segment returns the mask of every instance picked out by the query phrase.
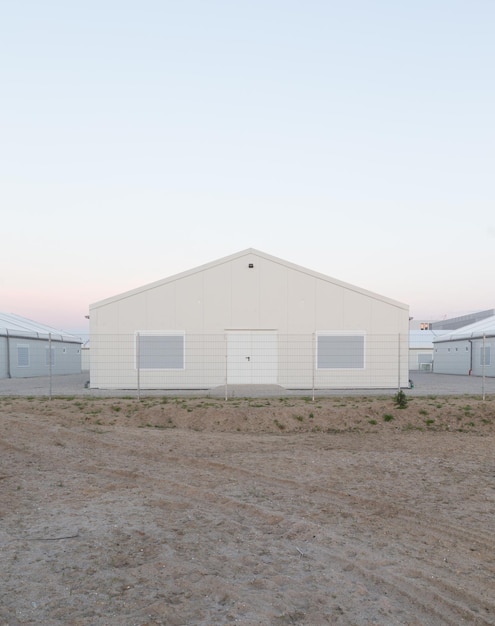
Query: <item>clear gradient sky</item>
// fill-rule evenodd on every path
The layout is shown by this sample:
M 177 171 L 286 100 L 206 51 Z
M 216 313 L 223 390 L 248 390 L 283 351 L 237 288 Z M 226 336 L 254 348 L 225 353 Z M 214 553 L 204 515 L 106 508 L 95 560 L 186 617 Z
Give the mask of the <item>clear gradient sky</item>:
M 1 257 L 0 308 L 68 331 L 84 331 L 89 304 L 251 247 L 408 304 L 414 318 L 440 318 L 495 307 L 495 2 L 491 0 L 347 0 L 87 0 L 75 3 L 64 0 L 0 0 L 0 253 Z

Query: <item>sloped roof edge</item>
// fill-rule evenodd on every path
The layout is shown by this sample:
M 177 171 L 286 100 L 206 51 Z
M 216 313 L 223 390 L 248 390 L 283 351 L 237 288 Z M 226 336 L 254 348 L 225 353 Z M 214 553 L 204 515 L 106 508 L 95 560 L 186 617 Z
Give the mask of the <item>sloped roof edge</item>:
M 93 303 L 89 305 L 90 310 L 98 308 L 118 301 L 156 288 L 232 261 L 249 255 L 253 255 L 309 275 L 355 292 L 400 308 L 408 310 L 409 306 L 406 304 L 376 293 L 339 280 L 329 276 L 274 256 L 253 248 L 249 248 L 207 263 L 174 275 L 110 297 Z
M 409 330 L 409 347 L 412 349 L 433 349 L 433 343 L 437 337 L 449 332 L 450 331 L 434 330 Z
M 20 316 L 15 314 L 0 312 L 0 336 L 12 336 L 30 338 L 40 338 L 47 339 L 50 335 L 53 340 L 78 343 L 81 343 L 81 339 L 57 329 L 51 327 Z
M 495 316 L 490 316 L 472 324 L 460 328 L 442 335 L 434 340 L 434 343 L 478 338 L 482 338 L 483 335 L 492 337 L 495 336 Z

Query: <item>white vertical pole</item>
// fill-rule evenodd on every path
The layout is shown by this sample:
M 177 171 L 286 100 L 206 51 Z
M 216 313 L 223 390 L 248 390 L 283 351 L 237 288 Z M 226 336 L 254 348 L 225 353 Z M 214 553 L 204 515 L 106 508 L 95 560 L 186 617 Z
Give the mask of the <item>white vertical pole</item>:
M 397 391 L 400 391 L 400 332 L 399 334 L 399 338 L 398 353 L 397 355 L 399 363 L 398 368 L 399 380 L 397 381 L 398 383 Z
M 140 395 L 140 335 L 138 331 L 136 334 L 136 356 L 137 378 L 137 395 L 139 402 L 141 398 Z
M 224 334 L 224 342 L 225 364 L 225 399 L 227 402 L 228 398 L 228 336 Z
M 315 402 L 315 380 L 316 358 L 316 330 L 312 335 L 311 348 L 312 370 L 312 401 Z
M 52 397 L 52 354 L 51 337 L 51 333 L 49 333 L 48 336 L 48 349 L 49 371 L 49 398 L 51 401 Z
M 6 340 L 7 362 L 7 378 L 11 378 L 12 377 L 11 372 L 11 347 L 10 342 L 9 331 L 10 330 L 6 329 Z
M 482 372 L 482 396 L 483 402 L 485 399 L 485 375 L 486 355 L 486 351 L 485 332 L 483 335 L 483 351 Z

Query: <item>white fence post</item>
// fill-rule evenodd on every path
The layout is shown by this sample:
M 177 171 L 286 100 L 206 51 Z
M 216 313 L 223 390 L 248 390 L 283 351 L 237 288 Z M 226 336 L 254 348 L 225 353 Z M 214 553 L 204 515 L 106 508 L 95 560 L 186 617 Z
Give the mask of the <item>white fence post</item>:
M 139 402 L 141 398 L 140 389 L 140 335 L 138 331 L 136 334 L 136 358 L 137 380 L 137 394 L 138 400 Z
M 48 350 L 49 372 L 49 398 L 51 401 L 52 397 L 52 362 L 51 333 L 49 333 L 48 336 Z
M 400 393 L 401 387 L 401 335 L 399 332 L 398 337 L 398 390 Z
M 228 399 L 228 336 L 224 334 L 224 341 L 225 363 L 225 401 L 229 400 Z
M 314 403 L 315 399 L 315 381 L 316 359 L 316 330 L 312 335 L 312 348 L 311 352 L 312 364 L 312 400 Z
M 483 346 L 482 350 L 483 354 L 482 369 L 482 396 L 483 402 L 485 399 L 485 376 L 486 354 L 486 349 L 485 336 L 485 332 L 483 335 Z

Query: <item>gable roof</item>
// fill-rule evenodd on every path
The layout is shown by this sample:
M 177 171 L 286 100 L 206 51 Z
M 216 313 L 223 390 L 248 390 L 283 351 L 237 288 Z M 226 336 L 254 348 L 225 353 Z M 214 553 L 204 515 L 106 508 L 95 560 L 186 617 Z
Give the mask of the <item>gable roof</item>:
M 279 258 L 273 256 L 253 248 L 249 248 L 244 250 L 197 267 L 161 280 L 150 283 L 140 287 L 105 299 L 97 302 L 90 305 L 90 309 L 95 308 L 116 302 L 127 297 L 139 294 L 204 271 L 233 261 L 246 256 L 254 256 L 286 267 L 295 271 L 301 272 L 319 279 L 333 284 L 402 309 L 409 310 L 408 305 L 378 294 L 347 283 Z
M 434 340 L 434 343 L 441 342 L 468 339 L 482 338 L 484 336 L 491 337 L 495 337 L 495 315 L 491 316 L 469 325 L 457 329 L 451 332 L 448 332 L 439 337 Z
M 81 340 L 74 336 L 46 325 L 22 317 L 14 314 L 0 312 L 0 336 L 25 337 L 25 338 L 48 339 L 50 335 L 53 340 L 69 342 L 81 343 Z
M 448 332 L 449 331 L 435 330 L 411 330 L 409 333 L 409 345 L 410 349 L 433 349 L 433 343 L 436 338 Z

